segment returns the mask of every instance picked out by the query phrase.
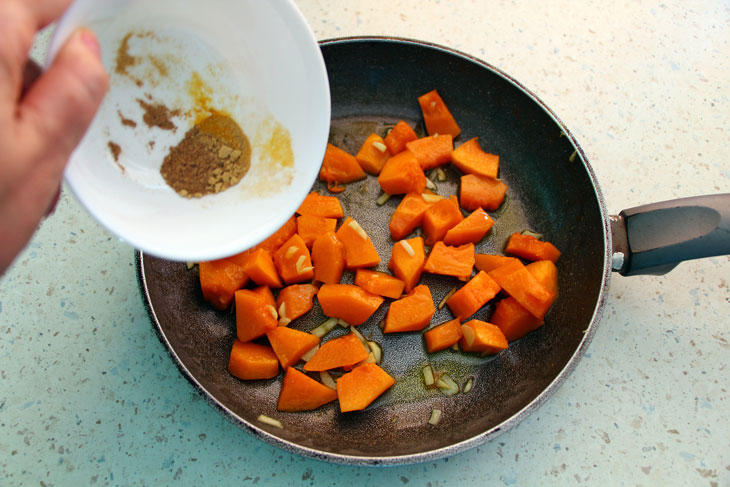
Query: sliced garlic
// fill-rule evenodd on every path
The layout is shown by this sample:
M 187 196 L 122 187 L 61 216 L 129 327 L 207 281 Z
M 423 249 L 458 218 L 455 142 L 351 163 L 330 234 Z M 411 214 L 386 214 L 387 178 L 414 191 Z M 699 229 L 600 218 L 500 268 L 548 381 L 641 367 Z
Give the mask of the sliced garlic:
M 275 419 L 265 415 L 262 414 L 258 416 L 257 420 L 262 423 L 279 428 L 283 428 L 283 426 L 281 422 Z
M 267 309 L 274 319 L 274 320 L 278 321 L 279 317 L 277 311 L 275 307 L 269 304 L 267 304 L 266 307 Z
M 348 226 L 354 230 L 362 239 L 367 240 L 368 238 L 367 234 L 357 221 L 353 220 L 348 223 Z
M 298 250 L 298 247 L 294 246 L 290 246 L 287 250 L 285 254 L 285 256 L 287 259 L 292 257 Z
M 405 251 L 412 257 L 415 255 L 415 252 L 411 245 L 407 242 L 407 241 L 404 240 L 400 241 L 400 242 Z
M 457 287 L 453 287 L 442 299 L 439 303 L 437 307 L 439 310 L 443 309 L 447 302 L 450 297 L 457 291 Z
M 439 422 L 441 418 L 442 414 L 442 410 L 434 408 L 431 413 L 428 423 L 432 425 L 437 425 Z
M 422 193 L 421 195 L 423 199 L 427 202 L 431 203 L 435 203 L 443 198 L 441 196 L 436 194 Z

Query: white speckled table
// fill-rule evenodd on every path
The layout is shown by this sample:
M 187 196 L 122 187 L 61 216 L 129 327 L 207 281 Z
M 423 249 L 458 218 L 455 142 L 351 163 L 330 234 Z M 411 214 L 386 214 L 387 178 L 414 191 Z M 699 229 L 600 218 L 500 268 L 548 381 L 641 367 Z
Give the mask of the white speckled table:
M 133 249 L 106 233 L 82 210 L 72 196 L 64 193 L 55 215 L 44 222 L 32 242 L 0 282 L 0 485 L 365 485 L 412 485 L 434 487 L 448 485 L 730 485 L 730 289 L 730 258 L 725 256 L 684 263 L 665 277 L 613 277 L 604 317 L 585 358 L 557 393 L 532 416 L 494 441 L 439 462 L 400 467 L 364 468 L 335 465 L 288 454 L 242 432 L 205 403 L 178 372 L 151 328 L 136 284 Z M 634 1 L 608 5 L 604 2 L 415 1 L 381 0 L 340 2 L 302 0 L 297 2 L 320 39 L 371 33 L 429 40 L 478 56 L 517 78 L 552 108 L 574 132 L 596 172 L 611 212 L 654 200 L 730 191 L 730 5 L 725 1 Z M 41 37 L 35 52 L 41 54 L 47 40 Z

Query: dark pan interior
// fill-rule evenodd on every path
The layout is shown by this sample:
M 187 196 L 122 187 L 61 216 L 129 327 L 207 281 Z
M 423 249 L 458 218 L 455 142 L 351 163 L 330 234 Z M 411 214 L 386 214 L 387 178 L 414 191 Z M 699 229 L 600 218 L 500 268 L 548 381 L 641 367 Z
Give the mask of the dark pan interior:
M 493 215 L 497 224 L 477 247 L 477 252 L 500 253 L 509 234 L 527 229 L 541 233 L 564 253 L 558 263 L 560 296 L 546 318 L 546 324 L 492 359 L 466 355 L 450 350 L 427 355 L 421 333 L 384 336 L 377 325 L 387 310 L 386 304 L 359 331 L 384 346 L 383 368 L 396 378 L 396 385 L 363 412 L 340 414 L 336 402 L 309 413 L 282 413 L 275 410 L 282 377 L 266 381 L 242 382 L 229 375 L 225 368 L 235 331 L 234 315 L 213 310 L 203 302 L 196 269 L 188 270 L 185 265 L 140 254 L 140 278 L 163 343 L 169 347 L 179 366 L 214 404 L 249 431 L 277 445 L 304 454 L 344 462 L 373 464 L 423 460 L 449 454 L 487 439 L 540 403 L 581 345 L 599 303 L 605 282 L 606 235 L 601 206 L 590 171 L 579 155 L 571 159 L 575 146 L 545 109 L 521 89 L 480 62 L 440 47 L 393 39 L 348 39 L 323 43 L 322 48 L 329 75 L 332 99 L 331 142 L 354 154 L 371 130 L 382 134 L 399 119 L 405 119 L 424 133 L 417 96 L 435 88 L 439 91 L 462 128 L 457 144 L 477 135 L 484 149 L 500 155 L 500 176 L 509 187 L 507 203 Z M 385 270 L 392 244 L 386 225 L 400 198 L 394 197 L 380 208 L 375 202 L 381 191 L 374 177 L 351 185 L 340 195 L 346 214 L 358 220 L 377 245 L 382 261 L 378 269 Z M 423 388 L 419 369 L 429 361 L 436 369 L 448 371 L 461 386 L 472 376 L 473 390 L 450 397 Z M 422 282 L 428 284 L 437 302 L 460 281 L 425 274 Z M 308 331 L 326 319 L 318 307 L 291 326 Z M 447 168 L 448 181 L 438 183 L 438 193 L 451 194 L 458 190 L 456 169 Z M 281 430 L 255 421 L 261 413 L 279 419 L 285 426 Z M 434 406 L 445 412 L 438 426 L 426 424 Z M 436 312 L 432 324 L 452 319 L 447 307 Z M 494 307 L 490 304 L 474 316 L 488 321 Z M 345 333 L 339 328 L 327 337 Z M 352 274 L 346 273 L 343 282 L 351 281 Z

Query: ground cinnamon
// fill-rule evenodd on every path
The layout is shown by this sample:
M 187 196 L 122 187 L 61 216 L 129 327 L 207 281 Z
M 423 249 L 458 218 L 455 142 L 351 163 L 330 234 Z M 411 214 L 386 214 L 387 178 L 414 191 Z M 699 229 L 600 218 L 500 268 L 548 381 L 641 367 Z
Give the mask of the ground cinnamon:
M 143 120 L 148 127 L 157 127 L 162 129 L 175 131 L 176 127 L 170 118 L 181 115 L 179 109 L 172 110 L 160 103 L 148 103 L 143 100 L 138 98 L 137 101 L 144 111 Z
M 251 152 L 249 141 L 236 122 L 228 116 L 216 112 L 193 126 L 185 135 L 179 144 L 171 148 L 160 169 L 161 174 L 167 183 L 180 195 L 186 197 L 201 197 L 208 194 L 217 193 L 237 184 L 249 169 Z

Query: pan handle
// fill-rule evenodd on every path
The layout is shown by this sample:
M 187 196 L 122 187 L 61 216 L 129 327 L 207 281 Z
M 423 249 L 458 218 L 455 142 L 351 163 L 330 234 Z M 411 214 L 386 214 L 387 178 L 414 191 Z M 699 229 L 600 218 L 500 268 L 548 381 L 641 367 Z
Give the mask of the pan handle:
M 662 275 L 670 271 L 681 261 L 726 254 L 730 254 L 730 193 L 685 198 L 644 205 L 624 210 L 617 216 L 610 216 L 611 229 L 613 241 L 613 270 L 625 276 L 636 275 Z

